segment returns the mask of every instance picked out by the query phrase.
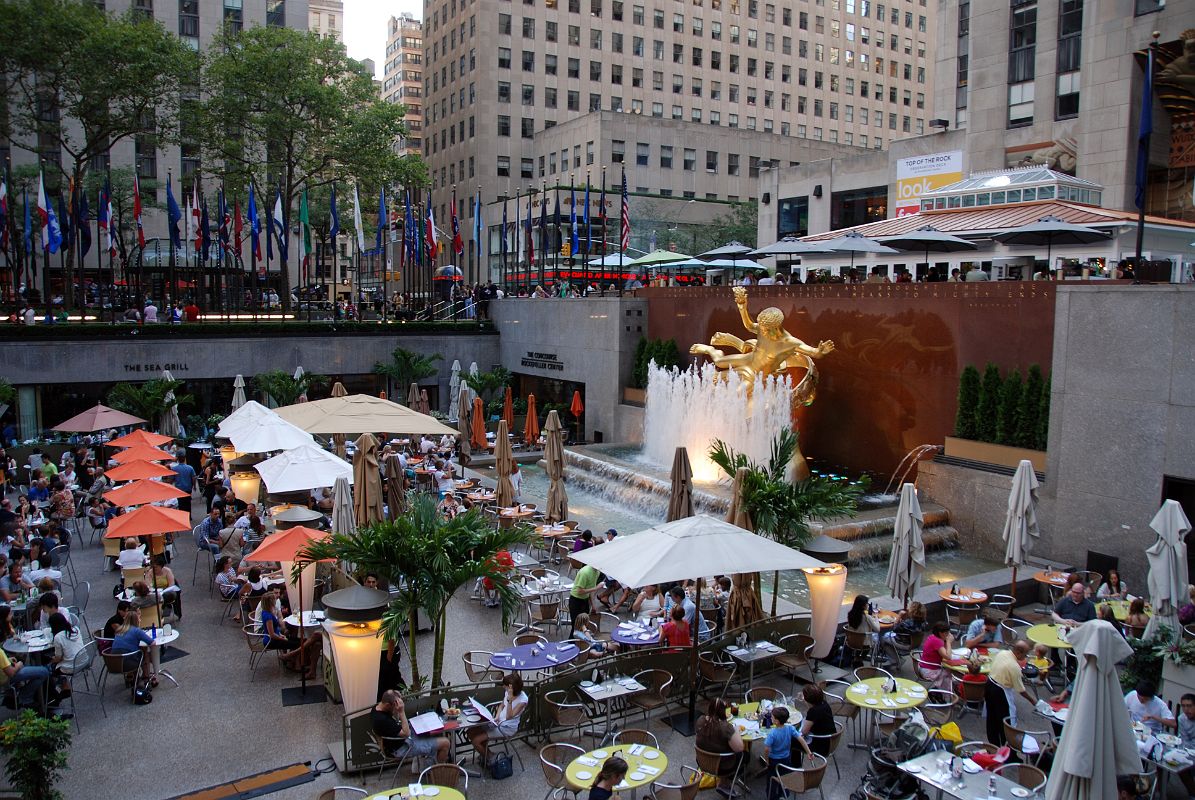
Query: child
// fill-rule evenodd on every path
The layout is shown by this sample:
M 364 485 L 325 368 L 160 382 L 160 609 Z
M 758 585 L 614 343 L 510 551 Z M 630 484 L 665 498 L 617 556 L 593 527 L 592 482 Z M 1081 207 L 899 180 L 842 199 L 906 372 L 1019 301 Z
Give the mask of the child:
M 785 795 L 782 787 L 770 778 L 781 775 L 780 766 L 791 767 L 792 744 L 795 739 L 806 754 L 811 755 L 808 745 L 796 730 L 788 724 L 789 710 L 783 706 L 777 705 L 772 708 L 773 727 L 768 732 L 765 742 L 768 759 L 769 775 L 767 796 L 769 800 L 778 800 Z
M 628 770 L 628 762 L 617 756 L 612 756 L 605 761 L 588 795 L 588 800 L 619 800 L 619 795 L 614 795 L 612 789 L 622 781 Z
M 573 637 L 589 644 L 589 651 L 594 658 L 610 653 L 616 653 L 619 649 L 619 643 L 611 641 L 604 641 L 597 638 L 598 628 L 591 620 L 588 613 L 580 613 L 574 621 L 575 627 Z

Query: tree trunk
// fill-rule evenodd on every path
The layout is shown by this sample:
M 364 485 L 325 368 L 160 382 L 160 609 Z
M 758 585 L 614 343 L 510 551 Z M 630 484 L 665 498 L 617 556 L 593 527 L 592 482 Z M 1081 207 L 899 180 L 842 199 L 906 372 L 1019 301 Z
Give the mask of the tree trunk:
M 421 685 L 421 678 L 420 674 L 416 641 L 418 618 L 418 607 L 413 607 L 408 613 L 408 637 L 411 666 L 411 688 L 417 690 Z
M 445 646 L 446 622 L 446 604 L 438 614 L 434 632 L 434 649 L 433 662 L 432 687 L 436 688 L 442 685 L 442 674 Z
M 771 610 L 771 616 L 776 617 L 778 613 L 778 606 L 779 578 L 779 571 L 774 571 Z

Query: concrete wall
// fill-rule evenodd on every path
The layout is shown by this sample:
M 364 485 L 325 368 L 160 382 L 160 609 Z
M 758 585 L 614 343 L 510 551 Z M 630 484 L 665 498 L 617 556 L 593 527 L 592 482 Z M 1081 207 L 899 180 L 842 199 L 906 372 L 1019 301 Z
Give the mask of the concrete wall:
M 556 380 L 584 383 L 585 437 L 591 439 L 595 430 L 602 431 L 605 439 L 610 442 L 618 429 L 616 421 L 623 387 L 629 380 L 634 349 L 639 339 L 647 333 L 647 302 L 641 299 L 609 297 L 571 300 L 515 299 L 491 302 L 490 315 L 500 334 L 501 364 L 514 372 Z M 535 366 L 546 362 L 542 359 L 527 359 L 528 352 L 555 356 L 549 366 Z
M 1011 484 L 1011 477 L 934 461 L 923 461 L 918 464 L 917 487 L 928 498 L 949 510 L 950 524 L 958 530 L 963 547 L 972 552 L 981 552 L 995 558 L 1002 557 L 1005 545 L 1001 537 Z

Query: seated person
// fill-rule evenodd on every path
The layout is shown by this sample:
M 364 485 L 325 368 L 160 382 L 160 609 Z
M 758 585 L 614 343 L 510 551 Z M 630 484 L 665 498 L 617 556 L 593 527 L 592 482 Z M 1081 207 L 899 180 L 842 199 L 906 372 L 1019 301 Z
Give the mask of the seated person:
M 1126 584 L 1120 578 L 1118 570 L 1112 569 L 1109 570 L 1107 580 L 1100 585 L 1097 594 L 1097 598 L 1116 600 L 1125 599 L 1128 592 Z
M 239 593 L 243 587 L 229 556 L 220 556 L 214 567 L 215 575 L 215 584 L 222 597 L 228 599 Z
M 1074 581 L 1071 585 L 1067 595 L 1060 599 L 1052 611 L 1052 618 L 1056 624 L 1073 627 L 1096 618 L 1096 609 L 1094 604 L 1087 596 L 1086 588 L 1082 582 Z
M 30 591 L 33 587 L 33 583 L 23 574 L 23 568 L 21 562 L 15 559 L 9 563 L 7 574 L 0 578 L 0 599 L 7 601 L 17 600 L 20 594 Z
M 1125 695 L 1124 701 L 1130 717 L 1135 722 L 1142 722 L 1154 736 L 1162 732 L 1166 729 L 1175 730 L 1178 726 L 1173 714 L 1161 698 L 1157 696 L 1156 686 L 1151 680 L 1143 679 L 1136 684 L 1136 688 Z
M 380 700 L 370 713 L 371 726 L 374 733 L 383 739 L 386 755 L 391 758 L 413 756 L 417 759 L 428 759 L 434 755 L 438 763 L 447 763 L 449 759 L 450 743 L 447 737 L 417 736 L 412 733 L 406 713 L 404 703 L 398 691 L 392 689 L 384 691 Z
M 97 497 L 91 497 L 87 502 L 86 516 L 92 528 L 98 531 L 102 531 L 106 530 L 108 523 L 101 500 Z
M 58 679 L 57 698 L 65 697 L 70 691 L 70 678 L 73 673 L 75 657 L 84 647 L 86 643 L 81 633 L 76 626 L 71 623 L 63 613 L 55 613 L 49 619 L 49 624 L 53 637 L 52 671 Z
M 998 626 L 998 622 L 995 617 L 984 614 L 978 617 L 970 623 L 963 637 L 963 646 L 972 649 L 985 645 L 997 643 L 996 635 Z
M 117 603 L 115 613 L 106 622 L 102 630 L 102 638 L 108 639 L 112 639 L 116 636 L 116 631 L 124 624 L 132 607 L 129 601 L 122 600 Z
M 30 502 L 35 505 L 40 502 L 47 502 L 50 498 L 50 491 L 48 481 L 44 478 L 39 480 L 34 484 L 30 486 L 27 495 Z
M 573 543 L 572 552 L 576 553 L 594 546 L 595 545 L 594 536 L 591 530 L 586 529 L 581 534 Z
M 62 579 L 62 572 L 51 567 L 51 558 L 48 552 L 44 552 L 39 556 L 38 561 L 31 565 L 32 568 L 28 574 L 28 579 L 37 586 L 45 578 L 49 578 L 56 583 Z
M 454 494 L 450 491 L 444 494 L 443 498 L 438 505 L 438 509 L 441 514 L 450 519 L 453 518 L 463 511 Z
M 689 626 L 685 619 L 685 610 L 683 606 L 678 604 L 673 606 L 670 612 L 670 620 L 660 627 L 660 644 L 666 647 L 689 647 L 692 643 Z
M 733 758 L 723 758 L 719 766 L 718 792 L 724 796 L 729 796 L 733 788 L 731 782 L 734 775 L 739 771 L 739 767 L 745 754 L 745 744 L 739 732 L 727 719 L 727 704 L 720 698 L 715 698 L 709 702 L 706 715 L 697 720 L 695 732 L 695 746 L 704 751 L 717 754 L 738 754 Z
M 317 678 L 317 668 L 323 636 L 318 632 L 311 633 L 307 638 L 300 640 L 299 636 L 291 634 L 283 620 L 277 607 L 278 603 L 276 595 L 271 592 L 262 596 L 260 607 L 263 641 L 267 649 L 280 649 L 286 651 L 280 656 L 280 660 L 288 669 L 305 671 L 307 681 Z
M 438 462 L 433 477 L 436 484 L 437 491 L 443 495 L 454 491 L 455 487 L 454 471 L 451 463 Z
M 1119 624 L 1112 606 L 1107 603 L 1101 603 L 1097 608 L 1097 619 L 1108 622 L 1119 629 Z
M 60 598 L 56 592 L 49 592 L 38 596 L 38 614 L 36 618 L 36 628 L 42 628 L 50 627 L 49 621 L 52 616 L 60 611 Z M 71 614 L 64 611 L 64 615 L 66 615 L 73 625 L 76 621 Z
M 153 673 L 153 669 L 159 647 L 155 645 L 153 639 L 140 627 L 141 619 L 139 607 L 131 607 L 128 612 L 123 624 L 116 629 L 110 652 L 124 655 L 124 670 L 127 672 L 135 668 L 136 662 L 140 655 L 140 646 L 144 644 L 151 649 L 150 657 L 141 658 L 141 676 L 149 681 L 152 686 L 158 686 L 158 680 Z
M 145 549 L 139 542 L 138 539 L 131 537 L 124 539 L 122 548 L 116 559 L 116 564 L 119 569 L 133 569 L 144 567 L 147 559 Z
M 589 644 L 589 652 L 597 656 L 616 652 L 621 648 L 618 642 L 604 640 L 599 638 L 599 629 L 587 613 L 580 613 L 573 622 L 574 626 L 573 638 L 579 639 Z
M 1135 598 L 1130 604 L 1125 622 L 1128 626 L 1136 628 L 1143 628 L 1148 625 L 1150 617 L 1145 612 L 1145 602 L 1143 598 Z
M 521 721 L 521 716 L 528 706 L 529 698 L 523 690 L 523 682 L 519 673 L 509 673 L 502 679 L 501 684 L 504 689 L 504 696 L 493 716 L 498 725 L 488 724 L 467 729 L 466 735 L 484 763 L 489 764 L 488 743 L 490 739 L 505 739 L 517 734 Z
M 43 666 L 27 666 L 21 661 L 11 661 L 4 651 L 0 649 L 0 686 L 12 685 L 18 688 L 17 702 L 20 707 L 28 707 L 37 704 L 39 699 L 39 694 L 50 677 L 50 670 Z M 9 700 L 6 695 L 5 702 Z
M 622 758 L 618 756 L 611 756 L 605 760 L 588 793 L 587 800 L 619 800 L 621 796 L 614 794 L 613 790 L 624 780 L 629 768 L 628 763 Z

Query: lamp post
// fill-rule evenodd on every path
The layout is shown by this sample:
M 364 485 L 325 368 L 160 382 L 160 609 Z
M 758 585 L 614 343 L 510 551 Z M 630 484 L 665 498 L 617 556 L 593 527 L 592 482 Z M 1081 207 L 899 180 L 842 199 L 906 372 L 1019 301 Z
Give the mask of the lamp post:
M 802 567 L 809 589 L 811 616 L 811 634 L 816 642 L 810 656 L 818 659 L 826 658 L 832 648 L 845 589 L 847 569 L 843 564 L 829 564 L 822 567 Z
M 251 468 L 246 471 L 234 472 L 230 478 L 230 485 L 235 497 L 243 503 L 256 503 L 259 498 L 261 486 L 261 476 Z
M 332 650 L 336 676 L 344 708 L 347 714 L 371 706 L 376 702 L 383 639 L 380 634 L 382 614 L 390 602 L 388 592 L 354 585 L 325 595 L 322 599 L 327 615 L 322 623 Z

